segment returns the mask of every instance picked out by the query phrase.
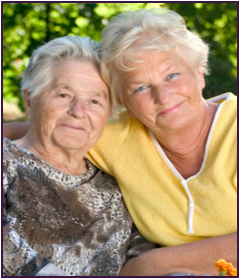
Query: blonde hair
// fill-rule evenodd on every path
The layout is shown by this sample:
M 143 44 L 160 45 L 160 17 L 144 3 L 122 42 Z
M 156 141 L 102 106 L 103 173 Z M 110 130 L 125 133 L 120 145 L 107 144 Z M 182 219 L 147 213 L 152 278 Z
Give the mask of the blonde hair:
M 178 14 L 172 11 L 164 9 L 158 9 L 156 10 L 140 10 L 133 12 L 128 12 L 122 13 L 112 19 L 102 32 L 103 38 L 101 52 L 102 64 L 101 68 L 104 81 L 109 85 L 115 102 L 117 106 L 122 106 L 123 104 L 119 87 L 118 77 L 114 71 L 116 68 L 122 71 L 129 71 L 133 69 L 128 67 L 124 64 L 124 59 L 126 56 L 126 52 L 131 47 L 133 47 L 136 42 L 141 40 L 140 47 L 138 43 L 137 49 L 144 50 L 169 51 L 174 49 L 178 46 L 180 52 L 189 62 L 194 68 L 208 75 L 208 55 L 209 49 L 207 44 L 196 34 L 188 30 L 184 19 Z M 135 62 L 141 62 L 139 61 L 131 60 Z

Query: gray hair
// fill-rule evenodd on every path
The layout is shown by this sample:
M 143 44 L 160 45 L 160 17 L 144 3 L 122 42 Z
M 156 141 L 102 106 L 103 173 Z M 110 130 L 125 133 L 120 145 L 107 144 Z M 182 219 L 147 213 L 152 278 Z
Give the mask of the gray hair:
M 129 71 L 133 68 L 128 68 L 124 63 L 124 58 L 128 49 L 134 46 L 135 42 L 141 39 L 141 44 L 137 49 L 144 50 L 169 51 L 172 50 L 178 46 L 179 50 L 194 68 L 208 75 L 208 55 L 209 49 L 207 44 L 196 34 L 189 31 L 183 18 L 178 14 L 172 11 L 164 9 L 155 9 L 153 10 L 140 10 L 133 12 L 125 12 L 120 14 L 112 19 L 102 32 L 103 37 L 101 54 L 102 58 L 102 73 L 104 81 L 109 85 L 116 104 L 119 106 L 123 105 L 119 87 L 119 83 L 115 73 L 113 74 L 115 68 L 124 71 Z M 135 62 L 141 62 L 139 61 L 131 60 Z
M 66 36 L 64 37 L 56 38 L 41 46 L 34 51 L 30 59 L 28 66 L 24 72 L 23 78 L 21 82 L 21 86 L 22 96 L 25 89 L 29 92 L 29 97 L 30 101 L 36 97 L 43 87 L 45 87 L 51 80 L 52 75 L 51 71 L 53 67 L 58 63 L 65 60 L 72 60 L 76 59 L 91 62 L 98 69 L 100 69 L 100 61 L 98 57 L 98 51 L 100 47 L 99 43 L 91 40 L 88 37 L 82 38 L 75 36 Z

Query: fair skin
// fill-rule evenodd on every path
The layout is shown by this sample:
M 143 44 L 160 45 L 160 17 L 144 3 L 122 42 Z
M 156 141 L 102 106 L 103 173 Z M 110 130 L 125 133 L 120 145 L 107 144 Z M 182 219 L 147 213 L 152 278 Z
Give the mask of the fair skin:
M 136 68 L 129 72 L 123 72 L 118 69 L 116 74 L 121 90 L 122 97 L 130 116 L 137 118 L 150 129 L 154 132 L 156 138 L 166 154 L 175 167 L 185 179 L 197 173 L 201 167 L 204 155 L 207 138 L 217 108 L 216 104 L 203 100 L 202 91 L 205 85 L 203 74 L 199 71 L 193 68 L 177 49 L 169 52 L 139 51 L 132 51 L 132 58 L 143 62 L 139 63 L 127 62 L 127 66 Z M 153 250 L 129 261 L 123 268 L 120 274 L 122 276 L 158 276 L 184 272 L 198 275 L 205 274 L 217 275 L 217 270 L 214 264 L 218 259 L 223 258 L 237 266 L 237 255 L 236 246 L 238 234 L 234 233 L 177 246 L 161 248 Z
M 233 264 L 236 269 L 237 267 L 237 234 L 234 233 L 221 236 L 209 238 L 203 240 L 170 247 L 165 247 L 152 250 L 128 261 L 120 272 L 119 276 L 162 276 L 177 273 L 190 273 L 198 276 L 205 275 L 218 276 L 218 271 L 214 264 L 218 259 L 224 259 Z
M 205 85 L 203 74 L 199 71 L 194 70 L 188 62 L 180 53 L 177 49 L 170 52 L 134 52 L 133 58 L 139 60 L 145 60 L 141 63 L 128 63 L 127 65 L 136 69 L 132 71 L 118 73 L 121 87 L 121 92 L 129 114 L 132 117 L 136 117 L 150 129 L 154 132 L 155 136 L 169 158 L 183 177 L 187 178 L 197 173 L 201 166 L 205 148 L 205 144 L 212 121 L 217 108 L 216 104 L 204 100 L 202 96 L 202 90 Z
M 157 139 L 168 157 L 183 177 L 186 178 L 197 173 L 201 166 L 207 137 L 215 113 L 218 105 L 205 101 L 202 97 L 202 90 L 205 85 L 203 74 L 199 71 L 195 69 L 176 50 L 172 53 L 150 52 L 134 52 L 135 57 L 143 60 L 145 62 L 134 65 L 136 69 L 128 73 L 121 72 L 115 73 L 119 81 L 124 102 L 131 117 L 136 117 L 143 123 L 153 131 Z M 161 276 L 176 273 L 192 273 L 198 275 L 206 274 L 217 275 L 217 270 L 214 264 L 218 259 L 223 258 L 237 266 L 237 234 L 233 233 L 177 246 L 168 247 L 152 250 L 133 259 L 127 262 L 120 273 L 120 276 Z M 10 132 L 11 138 L 13 130 L 10 127 Z M 13 133 L 17 133 L 16 129 Z
M 32 123 L 29 132 L 22 138 L 15 141 L 18 145 L 27 149 L 63 172 L 72 175 L 79 175 L 86 172 L 87 168 L 84 157 L 87 152 L 97 141 L 101 135 L 108 119 L 110 115 L 110 108 L 108 92 L 108 88 L 101 78 L 99 71 L 92 63 L 84 61 L 77 61 L 70 60 L 59 63 L 52 68 L 52 78 L 50 83 L 41 90 L 37 96 L 30 102 L 29 95 L 25 90 L 25 104 L 27 121 L 28 120 Z

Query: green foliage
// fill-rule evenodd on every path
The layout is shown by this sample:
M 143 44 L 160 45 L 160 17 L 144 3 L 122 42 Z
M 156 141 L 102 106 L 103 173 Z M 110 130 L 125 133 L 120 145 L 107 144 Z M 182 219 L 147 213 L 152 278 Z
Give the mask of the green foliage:
M 209 67 L 212 74 L 206 77 L 206 86 L 203 92 L 204 96 L 208 98 L 230 91 L 237 95 L 237 19 L 238 3 L 217 3 L 172 3 L 166 6 L 182 15 L 186 21 L 189 29 L 198 33 L 203 40 L 209 44 L 211 52 L 209 58 Z
M 181 3 L 98 3 L 67 3 L 25 3 L 15 2 L 17 3 L 2 2 L 3 22 L 3 97 L 8 101 L 17 100 L 23 110 L 23 105 L 20 95 L 19 85 L 23 72 L 27 65 L 32 52 L 35 48 L 52 39 L 60 36 L 71 35 L 88 36 L 95 40 L 101 40 L 101 31 L 112 17 L 120 12 L 162 7 L 171 9 L 182 15 L 186 21 L 190 30 L 197 32 L 210 46 L 211 50 L 209 61 L 212 74 L 206 78 L 206 88 L 203 95 L 208 98 L 229 91 L 237 94 L 237 17 L 238 3 L 234 2 L 219 3 L 191 3 L 187 2 Z

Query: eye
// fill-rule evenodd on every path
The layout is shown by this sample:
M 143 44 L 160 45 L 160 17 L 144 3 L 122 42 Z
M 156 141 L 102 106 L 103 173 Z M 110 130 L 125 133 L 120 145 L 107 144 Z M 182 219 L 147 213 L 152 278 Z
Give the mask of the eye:
M 171 74 L 167 76 L 166 80 L 170 80 L 179 75 L 179 73 L 171 73 Z
M 92 105 L 93 104 L 97 104 L 96 105 L 100 104 L 99 101 L 92 99 L 94 100 L 91 100 Z
M 148 87 L 146 86 L 141 86 L 138 88 L 133 92 L 137 93 L 142 91 L 146 89 Z
M 60 93 L 59 95 L 61 98 L 65 98 L 69 97 L 68 94 L 64 93 Z

